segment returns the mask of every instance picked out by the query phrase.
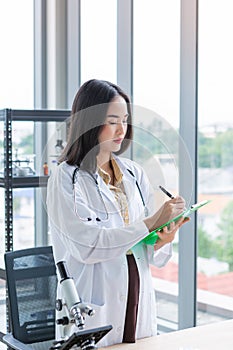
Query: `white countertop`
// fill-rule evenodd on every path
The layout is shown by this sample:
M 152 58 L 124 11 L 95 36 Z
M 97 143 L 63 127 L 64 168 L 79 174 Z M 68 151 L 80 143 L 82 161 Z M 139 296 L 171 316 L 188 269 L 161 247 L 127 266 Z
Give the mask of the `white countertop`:
M 178 350 L 233 350 L 233 320 L 228 320 L 220 322 L 186 329 L 174 332 L 164 334 L 153 337 L 140 339 L 136 343 L 132 344 L 119 344 L 103 348 L 101 349 L 116 350 Z

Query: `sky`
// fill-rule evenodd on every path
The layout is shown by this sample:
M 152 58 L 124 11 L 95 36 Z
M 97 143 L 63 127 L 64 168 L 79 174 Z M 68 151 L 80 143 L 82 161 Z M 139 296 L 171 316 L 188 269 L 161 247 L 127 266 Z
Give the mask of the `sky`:
M 0 87 L 0 108 L 29 108 L 27 109 L 33 108 L 33 21 L 33 0 L 6 0 L 0 0 L 0 43 L 1 47 L 0 64 L 0 78 L 1 82 Z

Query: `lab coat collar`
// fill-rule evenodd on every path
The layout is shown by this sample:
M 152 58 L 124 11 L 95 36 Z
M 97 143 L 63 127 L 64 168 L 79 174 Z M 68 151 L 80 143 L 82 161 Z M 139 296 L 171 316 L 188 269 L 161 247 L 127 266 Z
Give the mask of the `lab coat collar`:
M 129 173 L 128 169 L 132 171 L 133 175 L 134 173 L 129 164 L 125 165 L 123 160 L 119 157 L 114 154 L 111 155 L 114 160 L 115 160 L 119 167 L 123 175 L 123 181 L 127 179 L 133 180 L 131 179 L 134 178 L 134 182 L 136 182 L 136 178 Z M 99 173 L 98 172 L 98 168 L 95 173 L 93 175 L 98 182 L 99 183 L 101 183 L 100 179 L 102 179 Z

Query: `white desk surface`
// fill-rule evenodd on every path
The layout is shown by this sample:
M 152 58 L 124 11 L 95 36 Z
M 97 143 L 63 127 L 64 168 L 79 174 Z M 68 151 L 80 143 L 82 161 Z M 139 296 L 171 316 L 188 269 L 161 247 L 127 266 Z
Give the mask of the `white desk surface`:
M 201 326 L 200 326 L 178 331 L 159 335 L 154 337 L 145 338 L 138 340 L 133 344 L 119 344 L 103 348 L 101 349 L 110 350 L 233 350 L 233 320 L 228 320 L 220 322 Z

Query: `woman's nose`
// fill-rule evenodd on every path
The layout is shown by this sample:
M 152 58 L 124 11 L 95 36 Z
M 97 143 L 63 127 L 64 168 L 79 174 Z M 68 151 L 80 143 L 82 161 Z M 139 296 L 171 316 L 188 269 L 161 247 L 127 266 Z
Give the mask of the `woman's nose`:
M 123 122 L 120 122 L 116 125 L 118 125 L 117 132 L 119 134 L 123 134 L 125 131 L 125 124 Z

